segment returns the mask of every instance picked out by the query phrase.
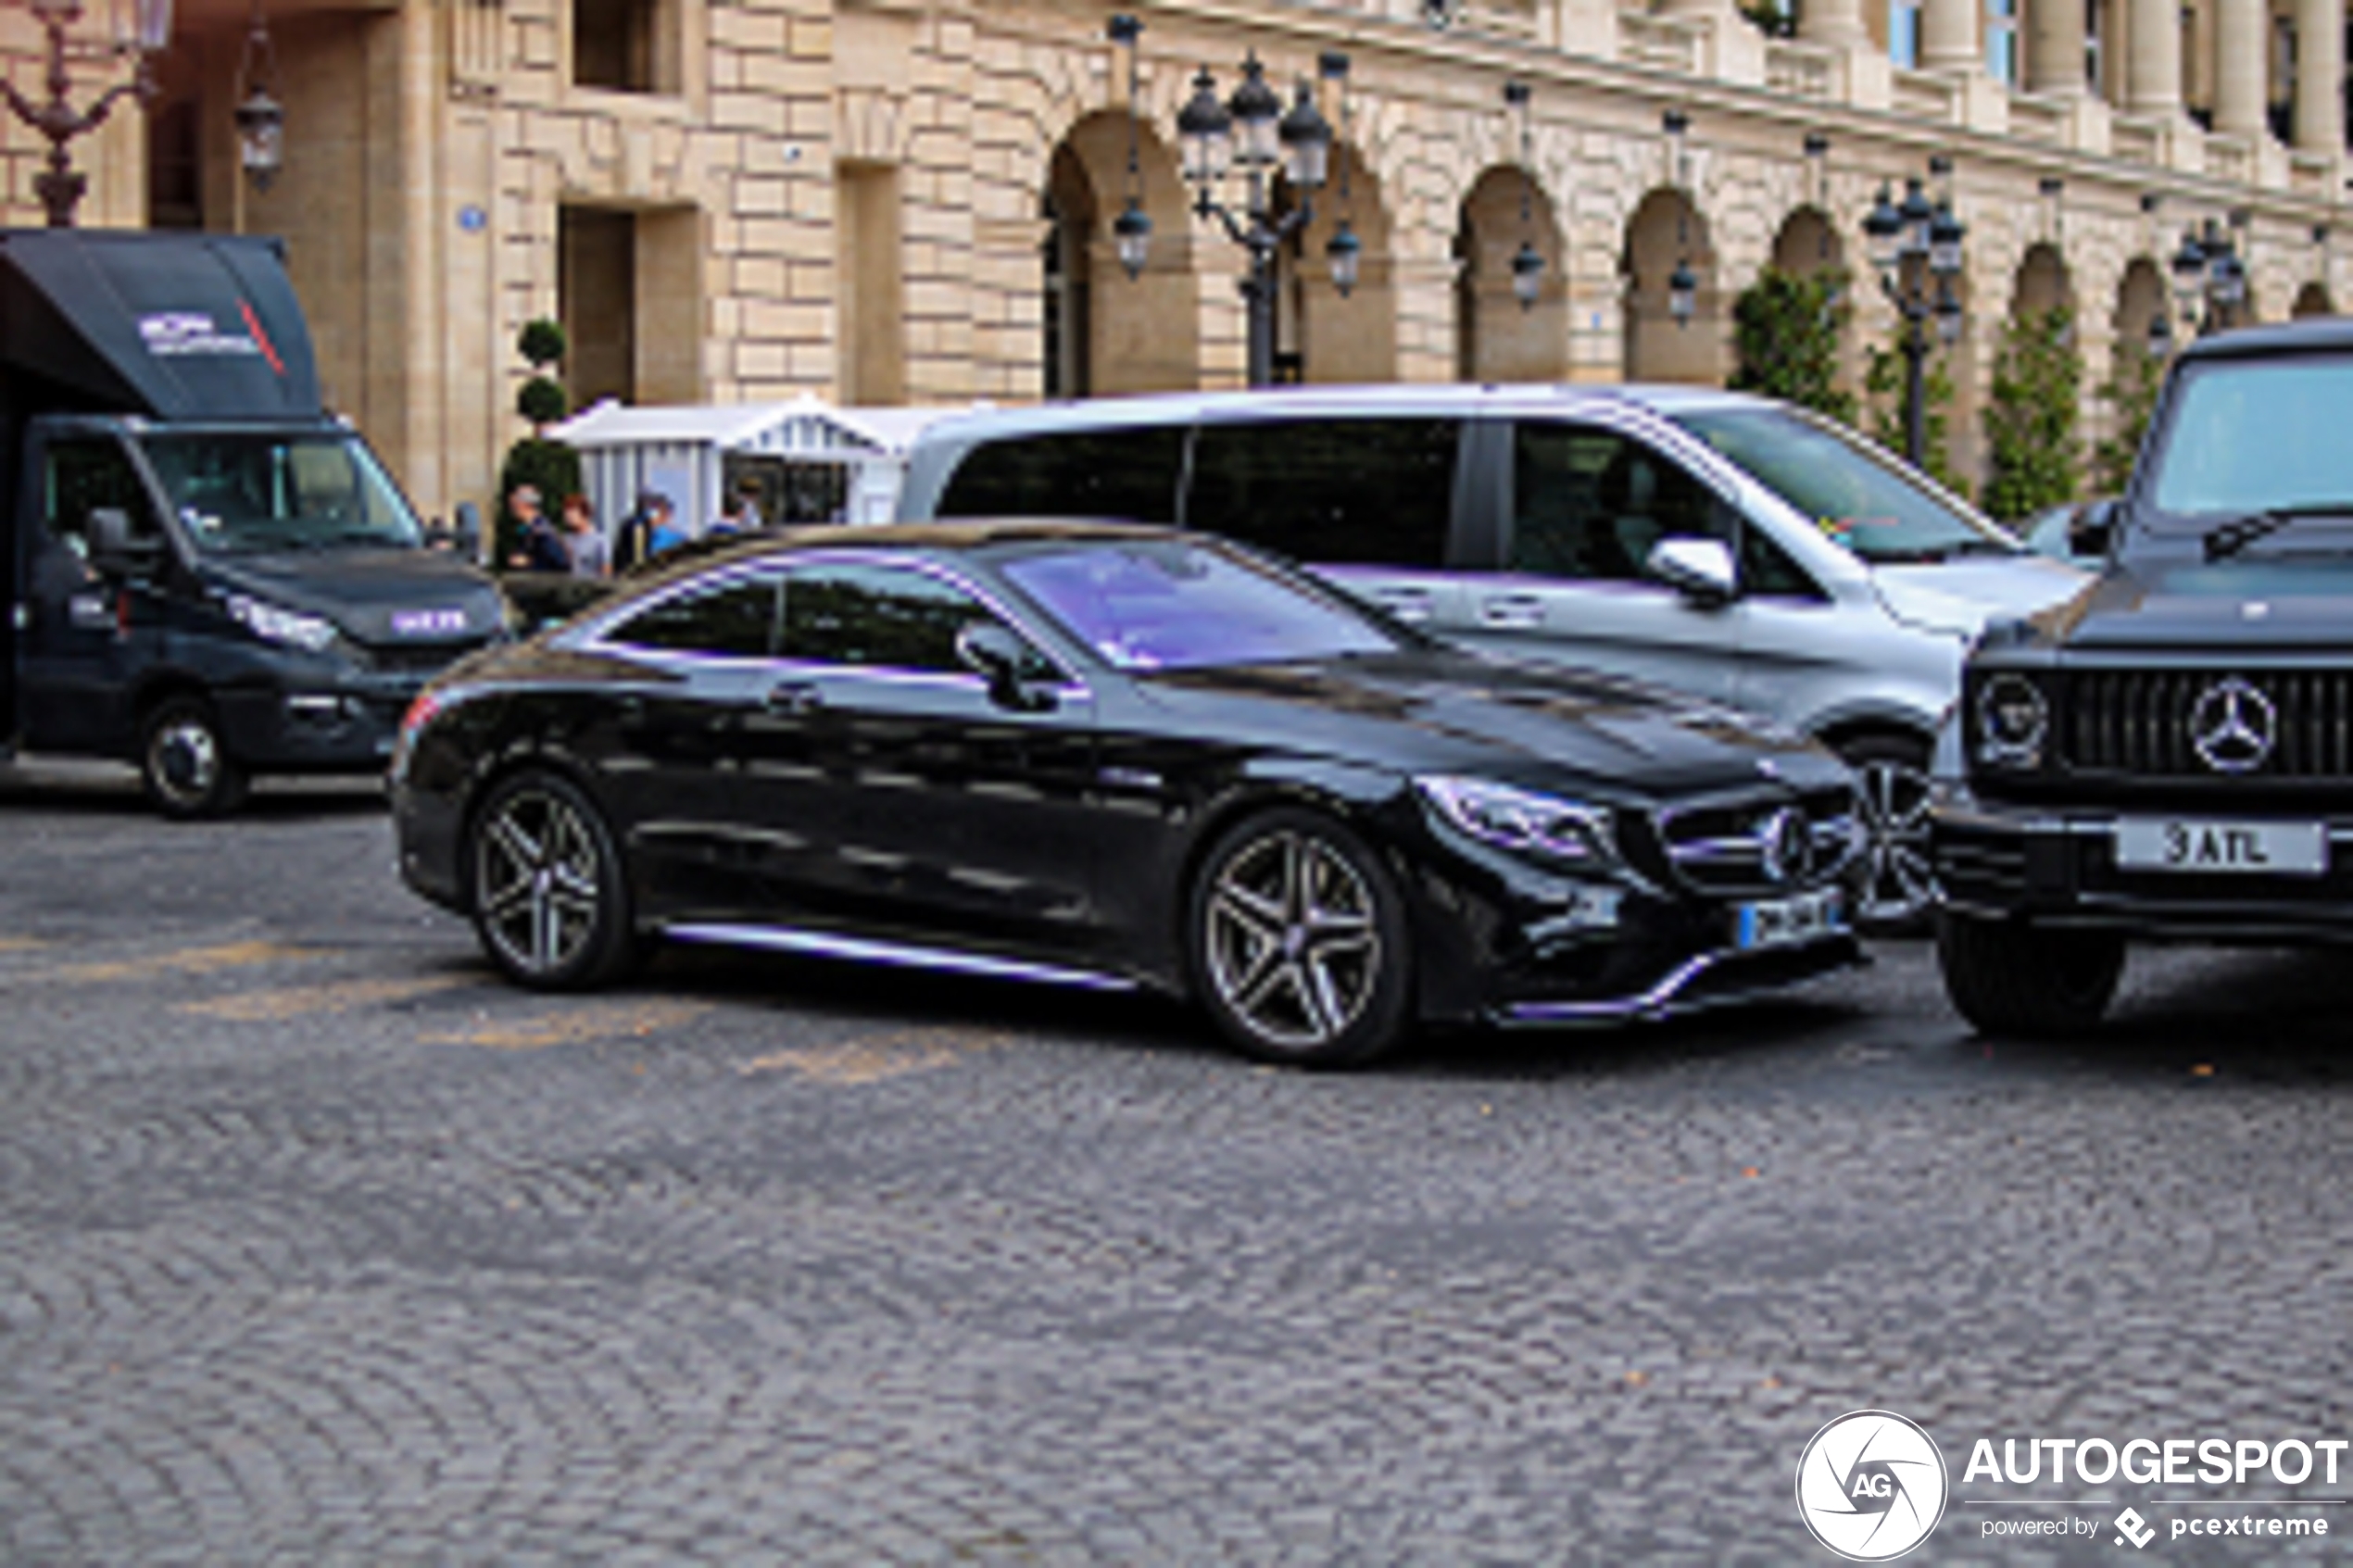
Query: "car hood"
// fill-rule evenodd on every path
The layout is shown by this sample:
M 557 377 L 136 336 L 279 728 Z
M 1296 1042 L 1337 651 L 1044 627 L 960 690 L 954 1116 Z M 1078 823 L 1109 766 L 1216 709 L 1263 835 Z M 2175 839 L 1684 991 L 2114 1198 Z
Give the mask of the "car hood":
M 1804 736 L 1763 720 L 1615 678 L 1514 665 L 1451 653 L 1431 652 L 1158 673 L 1139 683 L 1147 698 L 1175 715 L 1256 742 L 1411 771 L 1469 772 L 1540 788 L 1574 783 L 1614 796 L 1640 798 L 1755 784 L 1761 778 L 1780 778 L 1800 788 L 1843 780 L 1843 765 Z
M 236 594 L 327 619 L 347 638 L 365 646 L 480 641 L 504 625 L 504 609 L 497 590 L 483 572 L 446 554 L 421 548 L 351 548 L 208 558 L 200 569 L 208 584 L 224 595 Z
M 2034 633 L 2043 645 L 2084 650 L 2219 649 L 2247 651 L 2320 647 L 2342 655 L 2347 624 L 2353 624 L 2353 561 L 2309 558 L 2229 561 L 2210 565 L 2193 560 L 2119 564 L 2065 602 L 2032 619 Z
M 2072 566 L 2040 556 L 1962 557 L 1944 562 L 1875 566 L 1871 582 L 1884 607 L 1898 620 L 1920 629 L 1968 637 L 1975 635 L 1988 621 L 2021 618 L 2067 598 L 2084 584 L 2087 574 Z

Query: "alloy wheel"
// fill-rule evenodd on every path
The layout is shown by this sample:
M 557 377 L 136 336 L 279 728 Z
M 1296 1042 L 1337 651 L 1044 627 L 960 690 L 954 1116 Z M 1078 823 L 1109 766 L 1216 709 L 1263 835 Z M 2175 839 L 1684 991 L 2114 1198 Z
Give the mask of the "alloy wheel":
M 1340 849 L 1311 834 L 1284 829 L 1244 844 L 1218 871 L 1206 904 L 1205 954 L 1210 979 L 1226 1009 L 1269 1047 L 1293 1052 L 1329 1046 L 1362 1017 L 1380 981 L 1383 954 L 1373 890 Z
M 1924 916 L 1934 900 L 1935 887 L 1930 845 L 1930 782 L 1926 771 L 1915 765 L 1888 759 L 1875 758 L 1857 762 L 1857 771 L 1864 844 L 1856 916 L 1860 922 L 1881 928 L 1904 927 Z
M 475 902 L 484 934 L 515 972 L 537 977 L 553 977 L 569 969 L 596 937 L 600 909 L 601 870 L 597 837 L 575 806 L 543 788 L 523 788 L 501 797 L 479 826 L 475 854 Z

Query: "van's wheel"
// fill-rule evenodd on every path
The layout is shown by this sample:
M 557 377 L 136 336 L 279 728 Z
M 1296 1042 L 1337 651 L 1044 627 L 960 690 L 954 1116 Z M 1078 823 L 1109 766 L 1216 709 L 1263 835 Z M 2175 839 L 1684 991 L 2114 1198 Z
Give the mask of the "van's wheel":
M 167 697 L 147 712 L 141 729 L 140 771 L 147 800 L 163 815 L 179 821 L 223 816 L 235 810 L 245 800 L 250 784 L 246 771 L 229 753 L 215 710 L 202 696 L 184 695 Z
M 625 872 L 602 812 L 579 786 L 553 772 L 532 771 L 510 776 L 497 784 L 473 814 L 467 832 L 466 857 L 473 917 L 482 947 L 507 977 L 532 989 L 585 990 L 620 978 L 642 954 L 633 924 Z
M 1225 1035 L 1244 1052 L 1265 1060 L 1302 1066 L 1345 1066 L 1366 1061 L 1399 1044 L 1410 1028 L 1412 956 L 1403 901 L 1390 873 L 1361 838 L 1326 815 L 1301 809 L 1281 809 L 1252 816 L 1223 834 L 1204 859 L 1190 898 L 1188 927 L 1189 955 L 1200 997 Z
M 1856 775 L 1863 843 L 1853 874 L 1855 924 L 1867 934 L 1883 936 L 1926 935 L 1936 895 L 1930 843 L 1931 748 L 1927 742 L 1883 733 L 1856 736 L 1833 746 Z
M 2096 1028 L 2118 987 L 2126 954 L 2126 941 L 2117 934 L 2037 927 L 2022 920 L 1990 921 L 1946 913 L 1937 922 L 1937 952 L 1947 993 L 1956 1009 L 1982 1034 L 2045 1039 L 2078 1037 Z

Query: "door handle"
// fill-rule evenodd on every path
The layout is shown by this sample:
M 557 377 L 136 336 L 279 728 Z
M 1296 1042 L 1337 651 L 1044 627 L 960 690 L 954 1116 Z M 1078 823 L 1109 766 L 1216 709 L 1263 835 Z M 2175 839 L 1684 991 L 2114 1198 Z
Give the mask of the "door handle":
M 1543 617 L 1543 599 L 1534 594 L 1506 594 L 1489 596 L 1482 599 L 1479 606 L 1479 618 L 1482 624 L 1492 627 L 1529 628 L 1541 626 Z
M 824 706 L 821 693 L 815 685 L 808 683 L 787 682 L 770 688 L 763 700 L 765 708 L 773 713 L 788 714 L 805 714 L 816 711 Z
M 1434 612 L 1434 596 L 1428 589 L 1416 587 L 1391 587 L 1373 590 L 1372 597 L 1378 606 L 1401 621 L 1415 623 L 1430 621 Z

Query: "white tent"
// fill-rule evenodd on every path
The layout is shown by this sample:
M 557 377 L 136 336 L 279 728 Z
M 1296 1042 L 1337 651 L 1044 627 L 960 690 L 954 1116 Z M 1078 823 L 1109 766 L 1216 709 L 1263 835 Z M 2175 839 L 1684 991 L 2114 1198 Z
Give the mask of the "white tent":
M 690 535 L 704 533 L 729 492 L 749 489 L 759 498 L 763 522 L 842 521 L 861 523 L 888 521 L 894 513 L 908 451 L 925 426 L 962 410 L 937 408 L 837 408 L 807 395 L 791 401 L 766 404 L 633 407 L 600 401 L 547 433 L 580 452 L 586 490 L 608 533 L 629 512 L 641 491 L 658 491 L 672 498 L 677 521 Z

